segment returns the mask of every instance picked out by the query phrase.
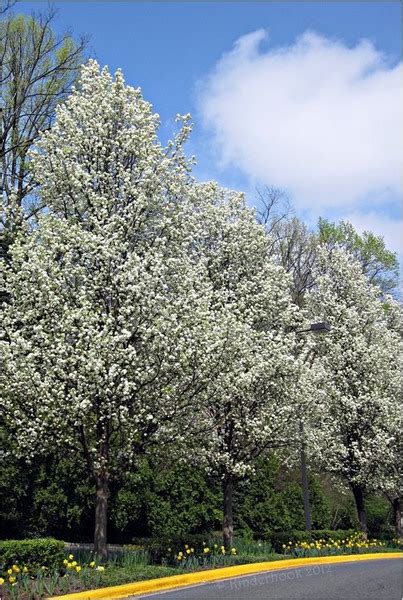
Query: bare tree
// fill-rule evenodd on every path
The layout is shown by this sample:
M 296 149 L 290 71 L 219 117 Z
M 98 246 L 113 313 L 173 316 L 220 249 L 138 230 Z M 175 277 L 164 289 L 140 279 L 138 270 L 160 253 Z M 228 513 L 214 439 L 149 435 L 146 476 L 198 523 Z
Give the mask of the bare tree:
M 0 16 L 4 14 L 15 5 L 17 0 L 0 0 Z
M 282 190 L 272 187 L 267 187 L 257 190 L 259 205 L 257 216 L 258 220 L 265 228 L 272 241 L 271 250 L 273 258 L 282 265 L 292 278 L 292 294 L 293 300 L 297 305 L 302 306 L 304 293 L 313 285 L 312 272 L 316 254 L 317 238 L 304 223 L 294 216 L 288 198 Z

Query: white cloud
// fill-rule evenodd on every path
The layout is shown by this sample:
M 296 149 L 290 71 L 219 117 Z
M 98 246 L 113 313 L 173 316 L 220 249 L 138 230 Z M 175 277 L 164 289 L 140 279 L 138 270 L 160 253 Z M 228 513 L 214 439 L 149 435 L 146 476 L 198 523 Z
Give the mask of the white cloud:
M 379 204 L 379 195 L 401 193 L 403 107 L 402 64 L 392 67 L 383 55 L 368 41 L 362 41 L 352 49 L 341 43 L 307 31 L 290 46 L 279 48 L 261 47 L 267 38 L 263 29 L 239 38 L 231 51 L 224 55 L 201 87 L 200 108 L 205 124 L 213 128 L 215 146 L 223 163 L 238 167 L 253 180 L 285 188 L 291 193 L 296 207 L 323 213 L 329 208 L 356 211 L 363 202 Z

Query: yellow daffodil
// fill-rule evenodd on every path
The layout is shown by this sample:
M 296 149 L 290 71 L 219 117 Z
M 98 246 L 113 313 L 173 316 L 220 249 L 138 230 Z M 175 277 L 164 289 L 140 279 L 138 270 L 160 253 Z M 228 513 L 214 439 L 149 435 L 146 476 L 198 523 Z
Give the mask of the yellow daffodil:
M 92 568 L 94 568 L 96 563 L 94 562 L 96 561 L 93 561 L 89 563 L 89 566 Z
M 209 553 L 210 549 L 207 547 L 205 547 L 203 551 L 205 554 Z
M 21 569 L 20 569 L 18 565 L 14 564 L 12 567 L 12 569 L 15 573 L 19 573 Z
M 0 585 L 3 585 L 5 581 L 1 576 L 0 579 Z
M 66 559 L 63 560 L 63 565 L 66 565 L 64 566 L 68 565 L 68 560 Z
M 77 565 L 75 568 L 75 569 L 78 574 L 81 570 L 81 566 Z
M 27 573 L 28 572 L 28 568 L 29 567 L 25 566 L 23 568 L 23 573 Z
M 103 572 L 105 569 L 105 567 L 103 566 L 99 566 L 95 569 L 98 571 Z
M 8 569 L 7 572 L 8 575 L 12 575 L 13 572 L 12 569 Z
M 16 581 L 16 577 L 11 575 L 8 579 L 10 583 L 15 583 Z

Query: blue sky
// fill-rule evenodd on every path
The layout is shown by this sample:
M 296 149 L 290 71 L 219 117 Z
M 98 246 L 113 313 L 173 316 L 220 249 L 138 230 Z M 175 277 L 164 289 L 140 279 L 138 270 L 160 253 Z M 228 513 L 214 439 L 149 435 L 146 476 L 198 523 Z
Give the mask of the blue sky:
M 161 116 L 163 139 L 175 130 L 174 119 L 176 113 L 192 113 L 195 128 L 188 150 L 198 158 L 197 177 L 218 179 L 222 184 L 244 190 L 253 204 L 255 185 L 273 184 L 287 191 L 297 213 L 310 223 L 314 223 L 319 214 L 334 218 L 349 218 L 358 229 L 372 229 L 385 236 L 389 245 L 398 250 L 401 186 L 397 170 L 401 155 L 396 132 L 401 124 L 401 79 L 400 74 L 401 3 L 384 1 L 376 2 L 153 2 L 73 1 L 52 3 L 59 10 L 54 27 L 90 35 L 89 54 L 112 69 L 122 67 L 127 83 L 143 88 L 143 93 Z M 47 2 L 19 2 L 14 10 L 26 12 L 45 10 Z

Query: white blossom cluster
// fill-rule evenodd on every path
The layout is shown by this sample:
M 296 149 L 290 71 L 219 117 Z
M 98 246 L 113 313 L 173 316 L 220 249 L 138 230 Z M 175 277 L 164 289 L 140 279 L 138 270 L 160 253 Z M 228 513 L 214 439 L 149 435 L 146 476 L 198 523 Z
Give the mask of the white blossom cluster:
M 83 449 L 92 475 L 110 476 L 116 469 L 126 468 L 152 437 L 163 444 L 173 440 L 193 452 L 198 433 L 205 437 L 198 455 L 206 455 L 216 468 L 223 464 L 234 473 L 243 472 L 254 455 L 274 440 L 285 440 L 284 424 L 290 417 L 299 388 L 295 377 L 294 336 L 290 332 L 300 317 L 291 303 L 286 273 L 267 259 L 267 239 L 240 195 L 223 190 L 216 183 L 198 184 L 193 179 L 182 149 L 191 128 L 187 115 L 175 140 L 163 148 L 157 138 L 158 117 L 138 91 L 126 85 L 119 70 L 114 77 L 91 60 L 83 69 L 79 85 L 57 111 L 54 126 L 42 136 L 31 159 L 48 212 L 40 217 L 37 228 L 14 243 L 11 266 L 6 273 L 6 286 L 11 299 L 2 312 L 2 385 L 6 420 L 23 455 L 30 458 L 49 445 Z
M 306 421 L 310 448 L 326 468 L 353 481 L 367 482 L 382 477 L 382 465 L 393 458 L 397 413 L 399 335 L 374 287 L 369 285 L 359 266 L 341 251 L 323 252 L 304 311 L 292 303 L 289 275 L 270 258 L 270 240 L 239 194 L 223 189 L 214 182 L 199 184 L 191 176 L 191 161 L 186 160 L 183 148 L 191 129 L 189 115 L 183 116 L 177 137 L 164 148 L 157 138 L 158 119 L 139 91 L 126 85 L 120 70 L 113 76 L 92 60 L 82 68 L 81 80 L 65 103 L 58 107 L 54 126 L 44 134 L 30 157 L 42 199 L 48 208 L 32 231 L 21 234 L 12 248 L 12 261 L 3 278 L 9 299 L 3 306 L 0 343 L 2 364 L 1 380 L 3 416 L 22 456 L 33 460 L 37 452 L 56 446 L 84 453 L 92 477 L 108 479 L 120 469 L 126 470 L 151 441 L 165 448 L 167 443 L 221 475 L 242 476 L 250 469 L 254 458 L 269 448 L 282 448 L 297 442 L 300 420 Z M 329 321 L 333 332 L 319 343 L 296 336 L 308 317 Z M 320 356 L 313 364 L 309 354 L 317 344 Z M 389 312 L 398 310 L 390 299 Z

